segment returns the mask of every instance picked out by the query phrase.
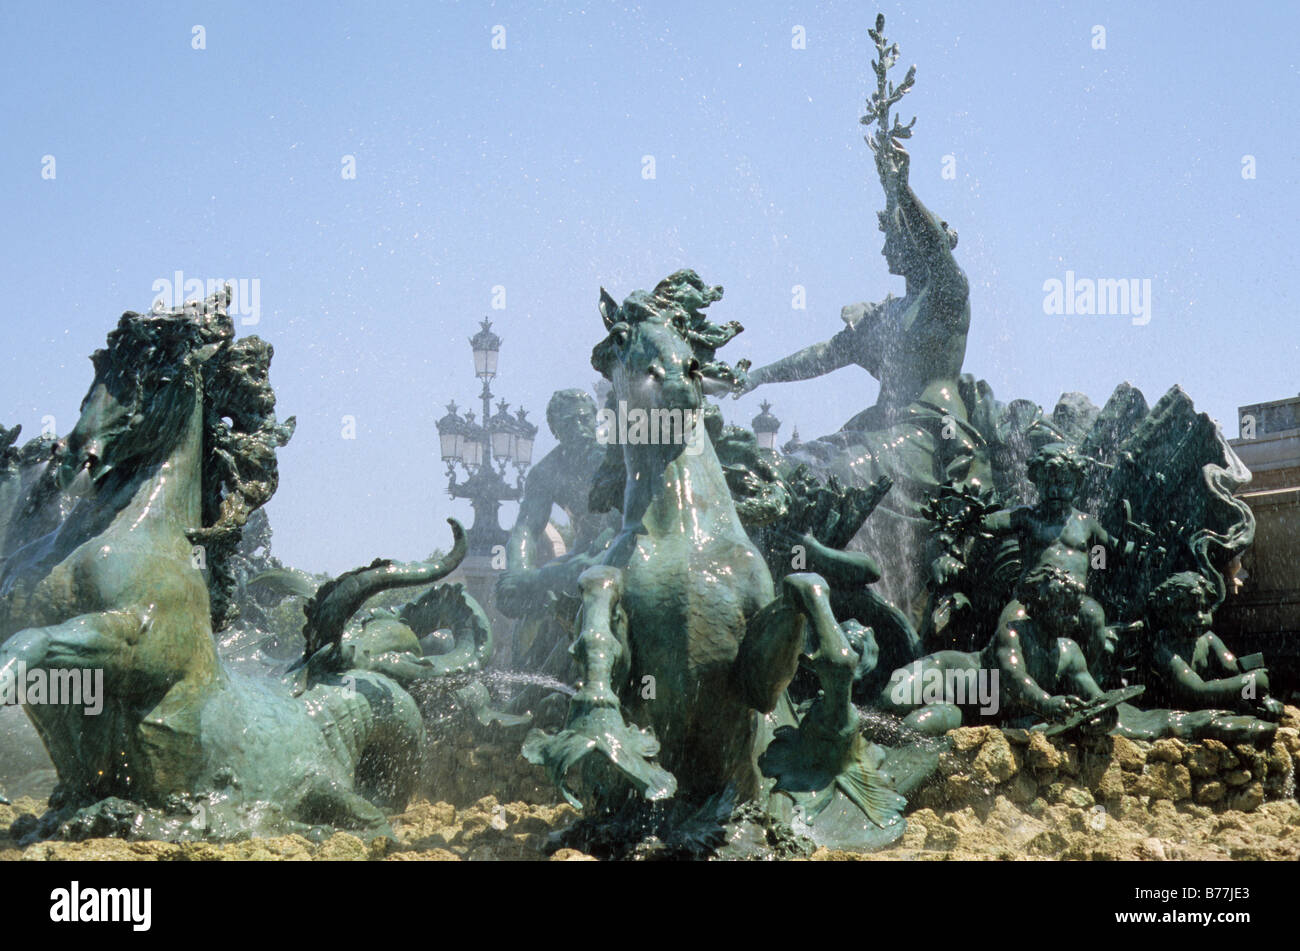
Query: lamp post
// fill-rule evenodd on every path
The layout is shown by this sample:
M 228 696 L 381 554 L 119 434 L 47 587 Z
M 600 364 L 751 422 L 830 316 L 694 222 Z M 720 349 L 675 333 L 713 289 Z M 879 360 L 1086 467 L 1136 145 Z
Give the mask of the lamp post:
M 759 449 L 775 450 L 777 434 L 781 424 L 780 420 L 770 412 L 771 404 L 765 400 L 760 405 L 761 413 L 752 420 L 751 425 L 756 436 Z
M 482 382 L 482 421 L 477 423 L 473 410 L 460 415 L 454 401 L 447 406 L 448 413 L 437 421 L 441 459 L 447 464 L 449 497 L 470 500 L 475 517 L 467 534 L 470 555 L 491 556 L 495 546 L 504 545 L 509 535 L 499 524 L 498 515 L 501 502 L 519 500 L 522 495 L 525 471 L 530 464 L 537 427 L 526 420 L 527 412 L 521 408 L 513 415 L 508 412 L 509 404 L 502 399 L 493 415 L 490 383 L 497 375 L 501 338 L 491 330 L 490 320 L 484 317 L 479 332 L 470 338 L 476 375 Z M 517 469 L 513 485 L 507 481 L 507 469 L 512 465 Z M 465 480 L 457 481 L 457 466 L 464 470 Z

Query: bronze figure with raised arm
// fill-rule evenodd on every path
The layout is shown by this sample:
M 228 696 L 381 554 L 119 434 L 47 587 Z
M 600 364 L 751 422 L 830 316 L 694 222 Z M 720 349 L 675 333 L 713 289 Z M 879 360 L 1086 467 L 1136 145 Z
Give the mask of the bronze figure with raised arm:
M 839 431 L 800 446 L 800 459 L 851 484 L 865 486 L 887 475 L 896 487 L 881 506 L 879 523 L 865 530 L 882 534 L 878 554 L 920 552 L 927 544 L 921 508 L 943 483 L 972 480 L 992 484 L 985 439 L 971 420 L 971 410 L 981 398 L 972 379 L 961 377 L 970 321 L 969 282 L 953 256 L 957 233 L 922 204 L 909 182 L 910 157 L 902 142 L 911 136 L 911 125 L 890 124 L 889 110 L 914 84 L 914 66 L 898 87 L 886 81 L 886 71 L 897 62 L 898 49 L 884 38 L 880 22 L 872 33 L 877 55 L 873 65 L 878 81 L 862 123 L 877 126 L 867 137 L 887 202 L 878 223 L 885 236 L 882 252 L 891 273 L 905 278 L 905 296 L 846 306 L 841 313 L 846 326 L 831 338 L 749 372 L 742 393 L 761 385 L 811 379 L 855 363 L 881 381 L 876 403 L 850 418 Z M 883 557 L 892 598 L 914 603 L 923 598 L 924 579 L 907 562 L 918 560 L 905 553 L 901 560 Z
M 964 421 L 966 413 L 957 386 L 965 354 L 970 311 L 967 279 L 951 253 L 957 242 L 957 234 L 925 208 L 908 183 L 909 156 L 899 143 L 892 140 L 876 156 L 889 203 L 880 216 L 880 226 L 886 237 L 882 251 L 890 272 L 906 279 L 906 293 L 901 299 L 889 295 L 880 303 L 857 303 L 842 308 L 845 328 L 826 341 L 814 344 L 775 362 L 750 371 L 748 390 L 763 384 L 811 379 L 855 363 L 881 381 L 877 404 L 846 422 L 844 430 L 879 430 L 898 421 L 913 403 L 924 403 L 947 412 Z

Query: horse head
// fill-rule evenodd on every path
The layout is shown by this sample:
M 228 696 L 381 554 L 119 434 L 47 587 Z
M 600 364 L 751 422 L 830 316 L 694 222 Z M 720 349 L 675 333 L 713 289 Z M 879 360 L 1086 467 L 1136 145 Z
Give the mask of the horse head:
M 250 514 L 270 499 L 278 484 L 276 449 L 286 444 L 294 429 L 294 418 L 278 424 L 274 413 L 275 397 L 268 378 L 273 348 L 258 337 L 235 338 L 234 322 L 226 311 L 231 298 L 229 286 L 206 300 L 171 310 L 124 314 L 102 348 L 91 356 L 95 374 L 73 429 L 55 444 L 43 486 L 33 488 L 26 513 L 34 527 L 40 523 L 38 510 L 74 484 L 87 504 L 116 507 L 151 480 L 161 464 L 174 457 L 184 444 L 198 448 L 192 465 L 182 468 L 188 476 L 171 482 L 176 491 L 194 492 L 198 499 L 198 518 L 176 528 L 207 551 L 214 625 L 220 627 L 231 617 L 228 593 L 234 582 L 225 565 Z
M 721 295 L 721 288 L 707 286 L 682 271 L 650 292 L 636 291 L 619 305 L 602 289 L 600 309 L 607 335 L 592 351 L 592 366 L 612 383 L 612 399 L 600 412 L 599 441 L 622 446 L 624 530 L 610 557 L 614 565 L 632 540 L 659 521 L 661 530 L 682 525 L 681 508 L 692 494 L 705 493 L 720 504 L 731 505 L 721 468 L 710 450 L 704 419 L 706 385 L 715 349 L 739 332 L 739 325 L 714 326 L 699 311 Z
M 641 290 L 630 295 L 607 322 L 608 335 L 592 352 L 592 366 L 611 381 L 616 398 L 624 402 L 627 410 L 672 410 L 698 412 L 703 406 L 701 364 L 685 333 L 686 312 L 675 305 Z
M 103 487 L 113 476 L 141 472 L 168 457 L 184 432 L 202 392 L 202 365 L 234 335 L 229 319 L 203 322 L 183 313 L 152 313 L 143 315 L 128 311 L 109 335 L 106 346 L 91 355 L 95 376 L 80 406 L 80 415 L 73 429 L 53 447 L 55 467 L 61 487 L 67 488 L 84 469 L 93 487 Z

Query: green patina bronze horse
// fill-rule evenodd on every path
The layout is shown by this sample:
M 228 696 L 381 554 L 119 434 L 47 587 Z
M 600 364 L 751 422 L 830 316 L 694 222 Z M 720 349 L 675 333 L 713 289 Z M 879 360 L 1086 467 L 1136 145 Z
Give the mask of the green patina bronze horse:
M 381 806 L 402 807 L 413 788 L 425 732 L 416 703 L 391 673 L 431 676 L 483 662 L 481 647 L 491 642 L 480 612 L 467 620 L 475 645 L 458 644 L 447 662 L 422 657 L 404 617 L 384 618 L 345 636 L 345 622 L 373 591 L 405 584 L 427 584 L 452 571 L 466 549 L 458 524 L 453 554 L 440 563 L 406 566 L 380 562 L 323 587 L 315 599 L 309 641 L 320 657 L 283 682 L 237 674 L 220 663 L 212 635 L 235 613 L 229 595 L 234 580 L 225 566 L 249 514 L 269 499 L 277 486 L 276 452 L 292 435 L 294 420 L 277 423 L 268 373 L 273 349 L 255 336 L 237 340 L 221 294 L 172 312 L 126 313 L 94 357 L 95 376 L 74 429 L 54 446 L 53 458 L 12 519 L 0 583 L 0 684 L 11 683 L 26 671 L 102 674 L 102 710 L 66 702 L 27 702 L 27 709 L 58 771 L 59 783 L 41 833 L 75 820 L 102 831 L 94 816 L 131 814 L 131 803 L 164 816 L 171 810 L 204 817 L 199 827 L 214 836 L 330 825 L 369 831 L 388 828 Z M 65 506 L 74 497 L 70 514 L 50 525 L 49 506 Z
M 769 568 L 742 525 L 720 464 L 703 426 L 705 366 L 693 340 L 701 338 L 699 318 L 658 287 L 655 294 L 636 292 L 617 308 L 602 294 L 602 315 L 608 336 L 593 351 L 593 365 L 614 384 L 611 408 L 623 421 L 608 420 L 604 438 L 620 440 L 625 476 L 622 528 L 601 564 L 580 577 L 584 600 L 579 636 L 572 647 L 582 676 L 564 731 L 553 737 L 534 730 L 525 745 L 525 756 L 546 766 L 572 802 L 579 799 L 565 777 L 581 761 L 590 814 L 609 816 L 633 808 L 640 799 L 675 802 L 680 817 L 709 812 L 724 821 L 731 804 L 753 802 L 769 815 L 790 818 L 795 802 L 809 807 L 804 816 L 840 844 L 882 844 L 902 833 L 901 798 L 889 790 L 871 750 L 862 742 L 849 692 L 858 659 L 831 613 L 826 582 L 816 574 L 790 574 L 776 597 Z M 798 725 L 785 690 L 802 660 L 820 676 L 825 693 Z M 682 284 L 700 284 L 693 272 L 678 272 Z M 661 425 L 642 430 L 639 422 L 657 417 Z

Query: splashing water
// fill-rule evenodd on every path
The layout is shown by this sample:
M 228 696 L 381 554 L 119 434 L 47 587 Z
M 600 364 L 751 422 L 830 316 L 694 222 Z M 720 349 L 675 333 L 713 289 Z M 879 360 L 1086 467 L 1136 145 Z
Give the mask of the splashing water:
M 540 687 L 559 692 L 571 697 L 576 694 L 575 688 L 554 678 L 545 675 L 527 671 L 499 670 L 490 670 L 482 673 L 482 679 L 491 686 L 498 687 L 509 685 L 519 685 Z
M 861 731 L 868 739 L 886 746 L 912 746 L 927 750 L 938 750 L 946 745 L 945 736 L 934 737 L 921 732 L 907 725 L 897 716 L 870 708 L 856 707 L 858 714 Z

